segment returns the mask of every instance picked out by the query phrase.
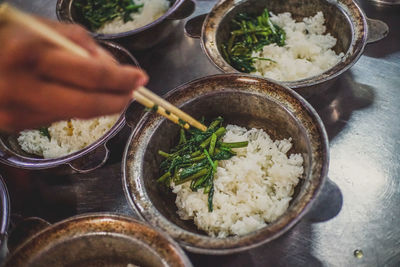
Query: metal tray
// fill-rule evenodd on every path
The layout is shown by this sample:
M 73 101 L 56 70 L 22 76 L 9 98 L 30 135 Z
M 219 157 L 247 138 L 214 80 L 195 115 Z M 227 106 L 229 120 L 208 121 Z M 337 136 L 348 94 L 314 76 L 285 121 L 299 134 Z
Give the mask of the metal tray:
M 369 0 L 359 0 L 368 17 L 380 19 L 388 24 L 391 31 L 384 40 L 368 46 L 359 61 L 326 92 L 309 100 L 318 112 L 326 126 L 330 140 L 330 155 L 331 159 L 329 177 L 319 201 L 310 214 L 285 235 L 270 243 L 246 252 L 224 256 L 207 256 L 188 253 L 194 266 L 399 266 L 400 262 L 400 178 L 400 118 L 400 53 L 400 6 L 374 6 Z M 19 219 L 31 216 L 37 216 L 54 223 L 73 215 L 89 212 L 107 211 L 116 212 L 136 217 L 128 205 L 123 192 L 120 172 L 121 148 L 116 147 L 109 161 L 104 167 L 87 174 L 53 173 L 49 171 L 24 171 L 0 166 L 10 192 L 12 208 L 12 226 Z M 174 32 L 168 39 L 148 51 L 134 54 L 144 69 L 150 74 L 151 80 L 148 87 L 160 95 L 185 82 L 219 72 L 208 60 L 201 50 L 199 41 L 184 36 L 182 22 L 179 31 Z M 56 0 L 9 0 L 14 4 L 25 10 L 55 19 Z M 192 16 L 208 12 L 216 1 L 197 1 L 197 10 Z

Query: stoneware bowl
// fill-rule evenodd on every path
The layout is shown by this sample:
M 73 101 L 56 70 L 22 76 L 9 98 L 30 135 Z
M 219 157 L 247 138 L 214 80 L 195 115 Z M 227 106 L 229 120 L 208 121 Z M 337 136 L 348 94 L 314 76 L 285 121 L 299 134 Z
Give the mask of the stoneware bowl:
M 130 204 L 144 220 L 166 232 L 185 248 L 192 252 L 208 254 L 227 254 L 246 250 L 270 241 L 283 234 L 302 218 L 316 198 L 328 172 L 328 140 L 323 124 L 314 109 L 300 96 L 292 90 L 266 79 L 242 74 L 225 74 L 202 78 L 178 87 L 166 95 L 167 100 L 198 119 L 204 116 L 211 119 L 220 115 L 224 117 L 226 123 L 231 123 L 249 128 L 262 128 L 274 139 L 293 138 L 294 147 L 290 153 L 302 153 L 304 160 L 304 177 L 295 190 L 294 196 L 287 211 L 273 223 L 259 230 L 240 237 L 215 238 L 208 236 L 205 232 L 199 231 L 192 221 L 180 220 L 175 203 L 175 195 L 167 188 L 155 181 L 161 174 L 159 168 L 162 159 L 156 151 L 160 150 L 167 151 L 176 144 L 179 134 L 178 126 L 153 113 L 147 113 L 139 122 L 129 138 L 125 152 L 122 165 L 124 189 Z
M 138 266 L 166 266 L 177 267 L 192 266 L 186 255 L 181 249 L 171 238 L 139 221 L 124 216 L 108 214 L 91 214 L 73 217 L 45 228 L 27 240 L 18 247 L 14 251 L 8 258 L 4 266 L 10 266 L 14 267 L 23 266 L 74 266 L 78 267 L 105 266 L 125 267 L 131 264 Z
M 124 127 L 126 123 L 124 115 L 121 115 L 114 126 L 103 136 L 98 140 L 92 144 L 81 150 L 63 157 L 51 159 L 46 159 L 27 153 L 20 148 L 17 139 L 19 134 L 9 135 L 0 133 L 0 162 L 15 167 L 29 169 L 46 169 L 58 167 L 66 164 L 74 170 L 82 173 L 91 171 L 101 166 L 107 161 L 110 152 L 107 145 L 108 141 L 117 135 Z M 112 42 L 100 41 L 98 42 L 115 57 L 121 64 L 130 64 L 139 67 L 137 60 L 124 48 Z
M 346 55 L 340 62 L 330 69 L 319 75 L 300 80 L 289 82 L 280 82 L 283 84 L 295 90 L 303 96 L 307 97 L 321 92 L 325 89 L 329 87 L 336 78 L 356 63 L 363 51 L 366 44 L 372 42 L 378 41 L 387 35 L 388 31 L 388 26 L 383 22 L 376 20 L 368 19 L 358 5 L 351 0 L 340 0 L 336 1 L 326 0 L 289 0 L 285 1 L 277 0 L 262 1 L 258 0 L 221 0 L 213 8 L 210 13 L 191 19 L 185 26 L 185 30 L 189 36 L 201 38 L 201 45 L 205 53 L 212 63 L 222 71 L 230 73 L 238 71 L 228 64 L 224 59 L 220 51 L 221 43 L 225 42 L 229 37 L 230 27 L 229 25 L 232 19 L 239 13 L 243 12 L 258 15 L 266 8 L 275 14 L 286 12 L 290 12 L 293 18 L 298 21 L 305 17 L 313 16 L 319 11 L 323 12 L 326 22 L 327 31 L 337 39 L 337 43 L 333 49 L 337 54 L 342 52 Z
M 92 32 L 90 33 L 96 38 L 102 40 L 110 40 L 115 41 L 132 50 L 143 50 L 152 47 L 162 41 L 171 33 L 176 30 L 179 20 L 186 18 L 192 14 L 195 9 L 195 2 L 192 0 L 170 0 L 171 4 L 169 9 L 166 13 L 156 20 L 142 27 L 125 32 L 113 34 L 100 34 Z M 73 4 L 74 1 L 80 1 L 78 0 L 58 0 L 56 10 L 57 16 L 60 21 L 80 24 L 86 28 L 84 21 L 77 11 Z

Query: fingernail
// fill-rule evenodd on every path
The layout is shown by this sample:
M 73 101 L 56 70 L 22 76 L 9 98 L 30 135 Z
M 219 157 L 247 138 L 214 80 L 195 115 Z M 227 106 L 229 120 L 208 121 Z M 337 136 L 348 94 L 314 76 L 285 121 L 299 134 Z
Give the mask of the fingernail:
M 143 76 L 139 78 L 138 78 L 137 82 L 137 86 L 142 86 L 146 84 L 147 84 L 148 80 L 148 77 L 147 76 Z

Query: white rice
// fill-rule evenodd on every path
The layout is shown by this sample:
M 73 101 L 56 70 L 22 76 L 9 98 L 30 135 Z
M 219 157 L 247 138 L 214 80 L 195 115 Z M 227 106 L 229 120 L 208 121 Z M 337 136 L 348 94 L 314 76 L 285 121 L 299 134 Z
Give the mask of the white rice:
M 249 141 L 247 148 L 235 149 L 237 155 L 228 160 L 220 162 L 214 178 L 214 188 L 213 211 L 209 213 L 207 203 L 208 194 L 203 194 L 203 189 L 193 192 L 190 188 L 190 182 L 179 185 L 172 185 L 173 191 L 177 195 L 176 202 L 180 218 L 186 220 L 193 219 L 198 228 L 207 232 L 210 236 L 225 237 L 231 235 L 243 235 L 261 228 L 275 220 L 286 211 L 295 187 L 298 183 L 303 173 L 303 157 L 299 154 L 292 154 L 287 157 L 287 152 L 292 148 L 291 138 L 277 141 L 271 140 L 267 133 L 260 129 L 247 129 L 234 125 L 228 125 L 226 134 L 223 139 L 224 142 L 230 142 Z
M 53 123 L 48 129 L 52 140 L 41 134 L 39 130 L 25 130 L 21 132 L 18 138 L 19 144 L 23 150 L 29 153 L 41 156 L 45 158 L 58 158 L 75 152 L 82 149 L 96 141 L 104 135 L 107 131 L 111 129 L 118 119 L 119 115 L 110 115 L 87 120 L 77 119 L 72 119 L 68 121 L 62 121 Z
M 121 18 L 117 18 L 111 21 L 104 24 L 101 28 L 97 30 L 98 33 L 107 34 L 111 34 L 129 31 L 138 28 L 142 27 L 152 22 L 160 17 L 168 10 L 170 3 L 168 0 L 134 0 L 135 4 L 145 4 L 137 13 L 132 13 L 131 16 L 132 20 L 125 23 Z
M 263 60 L 256 60 L 254 66 L 257 70 L 254 74 L 274 79 L 280 81 L 292 81 L 306 78 L 320 74 L 334 66 L 341 60 L 344 55 L 342 52 L 338 56 L 332 49 L 335 45 L 337 40 L 329 33 L 325 34 L 326 28 L 324 25 L 325 21 L 323 13 L 319 12 L 313 17 L 304 18 L 302 22 L 297 22 L 292 18 L 290 13 L 287 12 L 271 16 L 271 21 L 282 28 L 286 33 L 286 45 L 282 47 L 272 44 L 265 46 L 261 51 L 252 53 L 254 57 L 259 57 L 268 58 L 273 60 L 277 63 Z

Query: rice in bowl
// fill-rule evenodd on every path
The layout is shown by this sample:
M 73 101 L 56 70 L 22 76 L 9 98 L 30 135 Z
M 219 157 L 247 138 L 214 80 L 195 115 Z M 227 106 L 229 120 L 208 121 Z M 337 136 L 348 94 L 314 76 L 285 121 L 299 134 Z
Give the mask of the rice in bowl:
M 47 128 L 49 136 L 47 136 L 40 130 L 25 130 L 20 133 L 18 139 L 17 139 L 21 149 L 28 153 L 44 157 L 45 158 L 55 158 L 62 157 L 80 150 L 90 145 L 99 139 L 114 126 L 120 115 L 110 115 L 108 116 L 103 116 L 87 120 L 79 119 L 73 119 L 66 121 L 55 122 Z
M 287 210 L 295 188 L 303 174 L 303 157 L 299 154 L 286 155 L 292 146 L 291 139 L 273 141 L 266 132 L 261 129 L 248 129 L 233 125 L 228 125 L 223 141 L 227 142 L 250 141 L 246 148 L 235 149 L 237 156 L 221 162 L 218 167 L 214 180 L 214 210 L 210 213 L 207 206 L 207 194 L 203 194 L 203 189 L 193 192 L 190 187 L 190 183 L 176 185 L 172 184 L 172 188 L 177 197 L 175 202 L 178 208 L 178 213 L 181 219 L 186 220 L 193 219 L 198 228 L 207 232 L 210 236 L 225 237 L 232 235 L 243 235 L 261 228 L 274 221 Z
M 106 34 L 113 34 L 130 31 L 144 26 L 154 21 L 160 17 L 169 9 L 170 3 L 168 0 L 135 0 L 134 2 L 139 5 L 143 4 L 143 7 L 139 9 L 138 13 L 132 13 L 130 16 L 132 20 L 125 22 L 119 17 L 118 17 L 113 20 L 106 23 L 100 28 L 96 30 L 97 33 Z
M 331 49 L 336 45 L 337 39 L 329 33 L 325 34 L 326 30 L 325 21 L 323 13 L 319 12 L 314 16 L 304 18 L 302 22 L 297 22 L 291 17 L 291 13 L 287 12 L 276 15 L 271 14 L 271 21 L 283 29 L 286 34 L 286 45 L 281 47 L 275 44 L 271 44 L 263 47 L 260 51 L 253 52 L 253 57 L 263 58 L 267 58 L 273 61 L 263 60 L 255 60 L 254 66 L 256 70 L 253 74 L 281 81 L 293 81 L 307 78 L 318 75 L 331 68 L 339 62 L 340 62 L 344 55 L 343 53 L 337 54 Z

